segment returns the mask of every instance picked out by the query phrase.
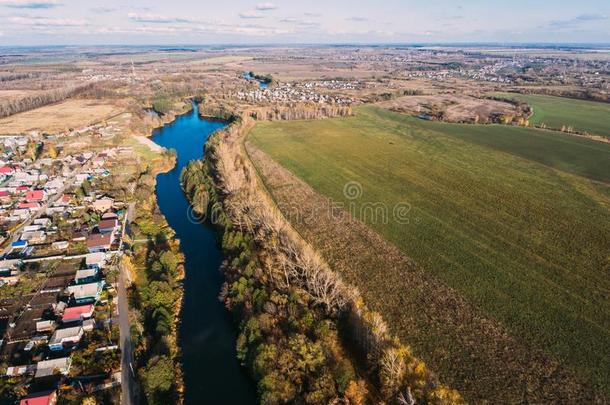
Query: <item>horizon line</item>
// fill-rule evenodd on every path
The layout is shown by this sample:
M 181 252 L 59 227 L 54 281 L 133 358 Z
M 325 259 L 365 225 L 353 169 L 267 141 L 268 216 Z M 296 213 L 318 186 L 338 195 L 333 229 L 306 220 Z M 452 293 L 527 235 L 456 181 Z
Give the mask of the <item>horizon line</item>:
M 0 44 L 0 48 L 54 47 L 117 47 L 121 46 L 128 47 L 237 47 L 279 47 L 302 46 L 403 46 L 407 47 L 426 46 L 445 46 L 449 47 L 468 46 L 493 46 L 508 47 L 521 46 L 572 47 L 610 47 L 610 42 L 558 42 L 536 41 L 528 42 L 518 41 L 492 41 L 488 42 L 484 41 L 468 41 L 446 42 L 439 41 L 437 42 L 325 42 L 283 43 L 279 42 L 243 43 L 238 42 L 198 43 L 170 43 L 166 44 L 154 43 L 145 43 L 141 44 L 129 43 L 122 44 L 118 43 L 73 44 L 66 43 L 64 44 Z

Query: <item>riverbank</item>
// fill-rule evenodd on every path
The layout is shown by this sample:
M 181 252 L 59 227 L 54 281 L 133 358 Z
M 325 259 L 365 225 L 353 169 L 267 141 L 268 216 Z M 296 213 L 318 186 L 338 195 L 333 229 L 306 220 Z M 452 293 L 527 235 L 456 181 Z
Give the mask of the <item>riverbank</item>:
M 164 403 L 182 403 L 184 399 L 184 382 L 178 342 L 179 316 L 183 303 L 184 294 L 183 281 L 185 277 L 184 266 L 184 257 L 181 251 L 180 241 L 159 208 L 155 194 L 158 176 L 172 171 L 176 167 L 177 158 L 174 152 L 155 143 L 151 138 L 158 131 L 192 109 L 191 104 L 184 102 L 178 111 L 171 111 L 153 122 L 136 120 L 133 137 L 146 149 L 137 148 L 136 152 L 141 170 L 138 175 L 137 186 L 134 192 L 136 206 L 132 229 L 133 242 L 130 254 L 123 257 L 123 265 L 130 278 L 129 295 L 131 338 L 134 348 L 134 363 L 133 368 L 139 383 L 139 390 L 149 404 Z
M 208 208 L 223 236 L 223 249 L 228 259 L 224 272 L 226 280 L 222 295 L 226 305 L 239 321 L 238 353 L 241 361 L 257 381 L 261 402 L 294 402 L 325 403 L 340 400 L 356 403 L 387 401 L 432 401 L 436 403 L 463 403 L 458 393 L 440 384 L 435 375 L 389 332 L 381 316 L 368 310 L 356 290 L 343 282 L 285 220 L 267 193 L 245 151 L 243 142 L 254 122 L 253 117 L 267 117 L 267 112 L 248 111 L 237 115 L 230 126 L 210 139 L 205 161 L 191 164 L 183 179 L 187 193 L 202 185 L 208 192 Z M 308 106 L 289 112 L 292 117 L 312 115 L 322 117 L 345 114 L 349 111 L 314 111 Z M 223 108 L 216 105 L 206 106 L 206 113 Z

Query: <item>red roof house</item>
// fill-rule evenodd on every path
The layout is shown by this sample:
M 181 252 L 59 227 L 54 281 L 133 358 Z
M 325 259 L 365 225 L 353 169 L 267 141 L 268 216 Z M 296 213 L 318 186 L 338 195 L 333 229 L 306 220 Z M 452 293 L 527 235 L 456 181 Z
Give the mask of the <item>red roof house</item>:
M 25 398 L 20 401 L 20 405 L 55 405 L 57 401 L 57 395 L 55 391 L 50 392 L 33 394 Z
M 11 174 L 15 171 L 13 167 L 5 165 L 5 166 L 0 167 L 0 174 Z
M 40 202 L 45 200 L 46 198 L 46 192 L 43 190 L 35 190 L 31 191 L 26 192 L 26 201 L 29 202 Z
M 63 313 L 62 322 L 66 323 L 71 322 L 80 321 L 86 319 L 91 318 L 93 311 L 93 305 L 89 304 L 90 305 L 83 305 L 74 307 L 66 308 Z
M 113 238 L 113 233 L 100 233 L 98 234 L 92 234 L 88 237 L 87 242 L 87 247 L 91 253 L 110 250 Z
M 98 226 L 98 230 L 102 233 L 106 233 L 115 231 L 118 227 L 119 226 L 118 222 L 116 218 L 112 218 L 114 219 L 105 219 L 100 221 L 97 226 Z
M 40 208 L 40 206 L 39 204 L 35 202 L 32 202 L 24 203 L 23 202 L 18 204 L 18 208 L 21 209 L 31 209 Z

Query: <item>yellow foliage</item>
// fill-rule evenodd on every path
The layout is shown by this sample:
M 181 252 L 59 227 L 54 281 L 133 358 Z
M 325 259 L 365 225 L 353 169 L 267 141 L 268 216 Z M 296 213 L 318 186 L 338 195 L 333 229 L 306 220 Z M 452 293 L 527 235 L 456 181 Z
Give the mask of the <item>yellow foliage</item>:
M 467 404 L 457 391 L 448 388 L 444 386 L 440 386 L 432 390 L 429 394 L 429 403 L 437 405 L 460 405 Z
M 358 381 L 352 380 L 349 384 L 345 392 L 345 400 L 346 404 L 353 405 L 365 405 L 368 393 L 368 389 L 366 388 L 366 384 L 364 380 L 360 380 Z

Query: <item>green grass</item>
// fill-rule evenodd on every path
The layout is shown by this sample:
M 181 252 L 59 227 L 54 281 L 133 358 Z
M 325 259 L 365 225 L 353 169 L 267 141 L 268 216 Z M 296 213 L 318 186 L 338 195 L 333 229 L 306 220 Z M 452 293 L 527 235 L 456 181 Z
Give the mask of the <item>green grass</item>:
M 473 303 L 511 329 L 515 335 L 553 355 L 603 391 L 610 392 L 610 208 L 610 192 L 607 186 L 579 176 L 587 175 L 607 182 L 610 175 L 610 145 L 543 131 L 503 126 L 466 126 L 427 122 L 372 107 L 359 108 L 356 117 L 332 120 L 259 123 L 248 138 L 258 147 L 321 193 L 348 206 L 356 202 L 355 213 L 365 204 L 381 202 L 390 208 L 401 201 L 410 204 L 409 223 L 373 221 L 367 216 L 365 222 L 419 263 L 424 269 L 453 287 Z M 349 200 L 343 193 L 344 184 L 351 181 L 361 183 L 363 192 L 361 199 Z
M 610 103 L 595 102 L 543 95 L 530 95 L 511 93 L 499 93 L 500 96 L 517 99 L 526 102 L 533 107 L 534 114 L 530 119 L 530 123 L 538 125 L 544 123 L 547 127 L 555 129 L 560 129 L 564 126 L 570 126 L 580 132 L 585 132 L 610 138 Z

